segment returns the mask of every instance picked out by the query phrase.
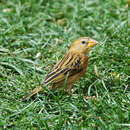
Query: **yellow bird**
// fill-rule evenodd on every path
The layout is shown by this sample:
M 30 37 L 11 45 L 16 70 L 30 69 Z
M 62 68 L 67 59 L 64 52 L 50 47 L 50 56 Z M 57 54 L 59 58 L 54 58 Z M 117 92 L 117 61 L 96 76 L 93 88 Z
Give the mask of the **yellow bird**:
M 63 57 L 54 67 L 48 75 L 47 75 L 42 83 L 42 85 L 36 88 L 26 97 L 25 96 L 26 101 L 28 99 L 35 94 L 42 90 L 44 88 L 41 86 L 48 85 L 50 83 L 52 83 L 52 88 L 60 88 L 64 86 L 64 85 L 66 81 L 66 86 L 65 90 L 71 90 L 72 85 L 84 75 L 86 71 L 88 62 L 88 57 L 87 55 L 90 49 L 99 43 L 97 41 L 92 39 L 93 38 L 85 37 L 80 37 L 79 39 L 75 40 L 72 44 L 71 48 L 69 50 Z

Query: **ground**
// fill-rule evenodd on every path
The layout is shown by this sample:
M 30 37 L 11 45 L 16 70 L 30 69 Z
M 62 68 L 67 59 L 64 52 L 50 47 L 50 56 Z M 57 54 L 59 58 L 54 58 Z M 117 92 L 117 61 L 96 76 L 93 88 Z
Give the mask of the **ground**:
M 119 129 L 130 129 L 130 89 L 128 85 L 129 70 L 128 65 L 130 64 L 130 60 L 128 60 L 128 45 L 129 41 L 128 36 L 128 5 L 127 0 L 71 0 L 1 0 L 0 3 L 0 128 L 5 129 L 68 129 L 72 130 L 77 129 L 77 130 L 92 129 L 108 129 L 112 130 Z M 88 68 L 84 77 L 75 84 L 73 88 L 73 93 L 78 95 L 76 96 L 71 96 L 64 94 L 62 90 L 54 92 L 47 89 L 43 92 L 39 93 L 26 102 L 21 99 L 31 90 L 39 85 L 53 66 L 65 53 L 69 48 L 72 42 L 80 36 L 88 36 L 93 38 L 100 42 L 100 44 L 94 48 L 89 55 L 89 61 Z

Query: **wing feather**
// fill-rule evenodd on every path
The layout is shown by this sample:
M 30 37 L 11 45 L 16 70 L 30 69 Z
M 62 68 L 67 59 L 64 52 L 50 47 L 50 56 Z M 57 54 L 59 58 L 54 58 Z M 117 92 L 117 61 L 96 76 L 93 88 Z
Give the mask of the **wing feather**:
M 75 53 L 70 52 L 66 54 L 57 64 L 52 71 L 48 74 L 43 82 L 43 84 L 54 83 L 59 82 L 65 80 L 66 76 L 66 75 L 68 72 L 70 77 L 71 76 L 81 72 L 82 70 L 83 72 L 82 58 L 81 56 Z

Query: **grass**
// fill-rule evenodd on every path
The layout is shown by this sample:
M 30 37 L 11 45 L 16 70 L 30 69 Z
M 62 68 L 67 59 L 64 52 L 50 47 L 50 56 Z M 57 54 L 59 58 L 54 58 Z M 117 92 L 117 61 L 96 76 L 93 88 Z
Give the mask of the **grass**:
M 127 13 L 128 7 L 127 0 L 77 0 L 63 0 L 16 0 L 1 0 L 0 3 L 0 129 L 72 129 L 82 130 L 85 129 L 108 129 L 112 130 L 119 129 L 130 129 L 130 89 L 128 85 L 129 69 L 128 65 L 130 62 L 128 59 L 129 36 L 128 31 L 128 18 Z M 51 68 L 64 54 L 68 49 L 72 41 L 81 36 L 87 36 L 92 37 L 99 41 L 100 45 L 96 46 L 89 55 L 89 63 L 87 71 L 84 77 L 74 85 L 74 93 L 78 94 L 77 98 L 62 94 L 62 92 L 58 91 L 54 93 L 48 90 L 47 93 L 40 92 L 28 101 L 24 102 L 22 101 L 22 97 L 35 87 L 39 85 Z M 95 99 L 86 100 L 83 96 L 90 97 L 95 96 Z M 94 66 L 96 66 L 98 71 L 98 75 L 95 73 Z

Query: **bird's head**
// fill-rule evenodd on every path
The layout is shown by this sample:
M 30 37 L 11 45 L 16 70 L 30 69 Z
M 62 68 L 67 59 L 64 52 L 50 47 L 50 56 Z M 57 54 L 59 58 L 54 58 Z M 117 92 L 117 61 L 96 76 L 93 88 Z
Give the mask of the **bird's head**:
M 88 53 L 90 49 L 94 47 L 94 46 L 98 44 L 99 43 L 95 40 L 88 37 L 82 37 L 78 39 L 73 42 L 71 47 L 70 50 L 77 51 L 80 53 L 84 53 L 84 54 Z

